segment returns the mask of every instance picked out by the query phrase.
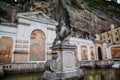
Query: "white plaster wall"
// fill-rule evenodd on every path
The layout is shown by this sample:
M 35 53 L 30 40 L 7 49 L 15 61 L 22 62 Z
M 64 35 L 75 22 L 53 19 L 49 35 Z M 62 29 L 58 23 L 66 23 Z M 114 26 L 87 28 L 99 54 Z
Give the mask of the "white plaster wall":
M 88 60 L 91 60 L 90 51 L 90 46 L 93 46 L 94 48 L 94 44 L 93 41 L 88 40 L 84 39 L 71 37 L 70 39 L 70 43 L 76 45 L 77 46 L 77 50 L 78 54 L 77 53 L 78 59 L 80 62 L 82 60 L 81 55 L 81 47 L 80 49 L 81 45 L 83 45 L 87 46 L 88 56 Z
M 46 24 L 33 21 L 26 20 L 22 19 L 19 20 L 23 20 L 23 23 L 25 21 L 30 23 L 27 23 L 31 25 L 30 26 L 28 25 L 18 25 L 18 35 L 17 33 L 18 38 L 16 39 L 24 39 L 28 40 L 30 37 L 31 36 L 31 32 L 36 29 L 42 30 L 44 33 L 46 37 L 47 41 L 47 43 L 51 43 L 55 40 L 54 39 L 56 36 L 55 27 L 56 29 L 55 25 Z M 20 33 L 22 34 L 19 34 Z
M 51 47 L 54 40 L 56 36 L 56 34 L 55 27 L 56 29 L 55 25 L 42 23 L 30 20 L 22 19 L 24 18 L 19 18 L 20 23 L 21 22 L 22 22 L 26 21 L 24 22 L 30 25 L 27 25 L 19 24 L 18 27 L 17 39 L 20 40 L 28 40 L 29 42 L 29 52 L 30 50 L 30 38 L 32 31 L 38 29 L 44 32 L 46 39 L 46 43 L 45 54 L 46 52 L 45 57 L 45 62 L 47 59 L 47 54 L 50 49 L 48 48 Z M 29 61 L 29 53 L 28 55 L 28 62 L 32 62 L 33 61 Z M 37 62 L 36 60 L 35 62 Z
M 32 31 L 38 29 L 44 32 L 46 38 L 46 42 L 45 46 L 46 44 L 45 53 L 46 53 L 45 56 L 45 60 L 46 62 L 47 58 L 46 56 L 49 50 L 50 50 L 49 47 L 52 47 L 52 44 L 56 36 L 56 28 L 57 22 L 56 24 L 52 23 L 53 24 L 39 22 L 39 21 L 32 20 L 28 19 L 30 18 L 26 19 L 19 17 L 18 20 L 18 26 L 16 27 L 8 26 L 0 25 L 0 38 L 3 36 L 11 37 L 12 38 L 14 42 L 13 47 L 13 51 L 14 53 L 15 49 L 16 40 L 27 40 L 29 42 L 28 47 L 29 45 L 28 50 L 28 54 L 30 50 L 30 38 Z M 14 55 L 12 52 L 12 62 L 14 62 Z M 30 62 L 29 59 L 29 53 L 28 56 L 28 62 Z M 38 62 L 40 62 L 39 60 Z
M 55 29 L 53 30 L 52 30 L 48 28 L 47 31 L 48 38 L 47 39 L 47 43 L 53 43 L 53 42 L 56 37 L 56 33 Z
M 13 63 L 14 57 L 14 53 L 13 53 L 15 49 L 15 44 L 17 32 L 17 27 L 9 26 L 4 25 L 0 25 L 0 38 L 2 38 L 4 36 L 12 38 L 13 42 L 12 54 L 12 58 L 11 63 Z
M 45 24 L 34 22 L 33 21 L 29 21 L 30 27 L 29 25 L 25 25 L 19 24 L 18 26 L 17 39 L 29 40 L 31 35 L 31 32 L 34 30 L 38 29 L 44 32 L 44 33 L 47 39 L 47 25 Z M 24 19 L 23 20 L 24 22 Z
M 48 35 L 47 40 L 47 53 L 51 53 L 53 51 L 49 48 L 52 47 L 52 45 L 54 41 L 54 40 L 56 37 L 56 33 L 55 29 L 49 29 L 48 27 L 47 32 L 47 37 Z

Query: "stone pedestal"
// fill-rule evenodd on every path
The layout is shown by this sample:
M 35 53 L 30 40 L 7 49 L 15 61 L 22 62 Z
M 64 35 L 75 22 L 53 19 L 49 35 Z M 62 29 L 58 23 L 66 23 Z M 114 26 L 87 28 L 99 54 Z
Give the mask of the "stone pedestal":
M 79 79 L 83 77 L 83 71 L 80 69 L 75 69 L 77 70 L 67 71 L 61 71 L 55 72 L 45 71 L 44 74 L 44 79 L 47 80 L 63 80 L 68 79 L 66 80 L 73 78 L 75 79 L 73 80 L 78 79 Z
M 75 46 L 68 45 L 64 45 L 60 46 L 56 46 L 52 48 L 54 52 L 53 53 L 57 53 L 55 57 L 55 54 L 54 55 L 52 59 L 54 60 L 48 61 L 46 65 L 48 66 L 49 70 L 45 71 L 44 74 L 44 78 L 48 80 L 53 80 L 62 79 L 66 79 L 75 77 L 79 77 L 79 78 L 83 77 L 83 72 L 82 70 L 77 68 L 76 65 L 76 63 L 74 53 L 74 49 L 76 48 Z

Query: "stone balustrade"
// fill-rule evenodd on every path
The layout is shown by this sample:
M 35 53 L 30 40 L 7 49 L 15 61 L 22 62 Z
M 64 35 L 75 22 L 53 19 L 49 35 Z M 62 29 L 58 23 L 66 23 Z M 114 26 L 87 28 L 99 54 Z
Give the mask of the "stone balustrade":
M 3 64 L 2 67 L 3 72 L 6 74 L 20 73 L 32 72 L 43 71 L 45 70 L 45 66 L 44 63 L 37 63 L 39 64 L 33 63 L 25 63 L 21 64 L 17 63 L 18 64 Z
M 17 63 L 15 64 L 0 64 L 0 76 L 4 76 L 2 75 L 6 74 L 21 73 L 34 72 L 43 71 L 47 68 L 45 68 L 45 64 L 43 63 Z M 113 62 L 112 60 L 105 60 L 103 61 L 79 61 L 78 63 L 78 67 L 91 68 L 96 68 L 97 67 L 104 68 L 109 66 L 110 68 L 112 66 Z
M 79 67 L 90 68 L 98 68 L 99 67 L 100 68 L 111 67 L 113 63 L 113 61 L 111 60 L 106 60 L 98 61 L 100 60 L 97 60 L 93 61 L 79 61 L 78 64 L 79 62 Z

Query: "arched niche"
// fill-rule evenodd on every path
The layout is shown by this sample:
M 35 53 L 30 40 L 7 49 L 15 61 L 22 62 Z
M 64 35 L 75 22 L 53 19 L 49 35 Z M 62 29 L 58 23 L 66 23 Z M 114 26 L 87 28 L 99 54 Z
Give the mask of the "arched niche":
M 34 30 L 33 30 L 31 34 L 30 41 L 30 52 L 29 61 L 45 61 L 45 48 L 46 38 L 44 32 L 38 29 Z
M 12 54 L 13 44 L 13 39 L 10 37 L 4 36 L 0 38 L 0 63 L 11 63 L 12 58 Z
M 88 55 L 87 46 L 85 45 L 81 45 L 81 59 L 84 60 L 88 60 Z

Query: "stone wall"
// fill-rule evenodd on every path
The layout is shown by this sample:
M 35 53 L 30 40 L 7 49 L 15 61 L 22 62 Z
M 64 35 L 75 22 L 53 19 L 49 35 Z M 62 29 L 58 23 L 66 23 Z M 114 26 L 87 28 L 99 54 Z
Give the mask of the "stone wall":
M 0 63 L 9 63 L 13 62 L 13 58 L 12 60 L 13 56 L 13 53 L 15 48 L 14 45 L 15 47 L 15 43 L 16 37 L 17 27 L 13 27 L 12 25 L 7 26 L 9 25 L 2 25 L 1 23 L 0 28 Z
M 86 0 L 77 0 L 70 2 L 72 1 L 70 0 L 66 0 L 68 1 L 62 0 L 60 1 L 64 1 L 63 4 L 64 2 L 64 6 L 68 12 L 68 14 L 70 17 L 70 23 L 71 27 L 75 28 L 77 29 L 72 31 L 73 38 L 74 37 L 76 36 L 82 38 L 85 36 L 83 36 L 83 32 L 85 31 L 92 35 L 95 34 L 99 34 L 104 32 L 108 30 L 109 30 L 109 25 L 112 23 L 118 26 L 120 25 L 119 22 L 120 24 L 120 16 L 116 16 L 114 13 L 113 11 L 113 13 L 109 12 L 106 12 L 104 9 L 100 10 L 99 11 L 100 6 L 98 5 L 99 8 L 94 8 L 96 7 L 89 6 L 87 2 L 84 1 Z M 63 15 L 59 14 L 62 12 L 60 12 L 60 8 L 59 4 L 60 4 L 58 0 L 50 0 L 51 4 L 50 10 L 52 11 L 50 12 L 53 19 L 54 18 L 55 20 L 59 20 Z M 110 5 L 106 5 L 106 7 L 110 7 L 106 9 L 109 9 L 110 8 L 111 10 Z M 75 6 L 79 6 L 77 7 L 81 6 L 81 8 L 73 7 Z M 117 8 L 115 8 L 115 9 L 111 6 L 116 12 L 117 10 Z M 71 3 L 73 2 L 73 3 L 75 2 L 77 1 L 77 3 L 73 4 Z M 87 0 L 89 3 L 90 1 Z
M 23 53 L 25 54 L 21 53 L 14 53 L 14 63 L 28 63 L 28 53 Z

